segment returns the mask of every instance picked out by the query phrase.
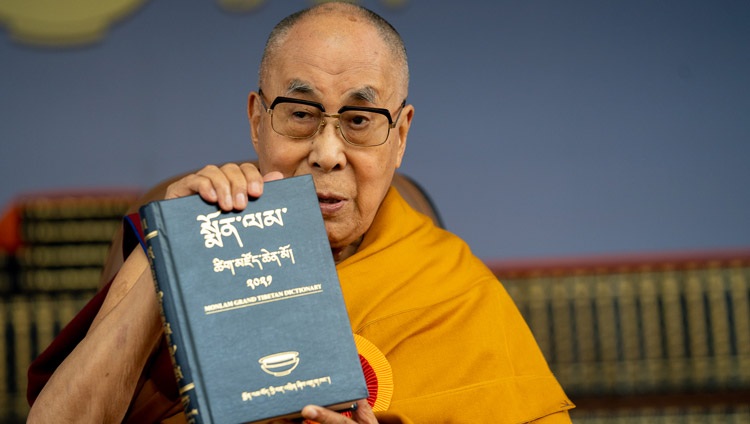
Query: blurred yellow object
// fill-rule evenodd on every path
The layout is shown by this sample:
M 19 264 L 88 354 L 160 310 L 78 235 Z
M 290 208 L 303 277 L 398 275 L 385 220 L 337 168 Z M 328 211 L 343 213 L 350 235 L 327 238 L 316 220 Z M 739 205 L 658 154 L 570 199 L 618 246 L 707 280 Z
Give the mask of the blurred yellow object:
M 22 43 L 46 46 L 75 46 L 93 43 L 101 39 L 112 23 L 132 13 L 146 2 L 145 0 L 0 0 L 0 22 L 4 24 L 13 38 Z

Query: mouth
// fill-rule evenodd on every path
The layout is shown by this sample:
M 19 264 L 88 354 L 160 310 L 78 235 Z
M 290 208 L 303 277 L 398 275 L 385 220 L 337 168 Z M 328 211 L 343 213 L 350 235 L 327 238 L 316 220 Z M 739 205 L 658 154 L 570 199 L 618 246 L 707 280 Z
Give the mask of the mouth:
M 343 207 L 346 202 L 344 198 L 333 194 L 323 193 L 318 193 L 318 201 L 323 215 L 329 215 L 333 214 L 338 211 Z
M 331 204 L 340 202 L 344 200 L 345 199 L 341 196 L 335 195 L 336 194 L 318 192 L 317 194 L 318 200 L 320 203 L 327 203 Z

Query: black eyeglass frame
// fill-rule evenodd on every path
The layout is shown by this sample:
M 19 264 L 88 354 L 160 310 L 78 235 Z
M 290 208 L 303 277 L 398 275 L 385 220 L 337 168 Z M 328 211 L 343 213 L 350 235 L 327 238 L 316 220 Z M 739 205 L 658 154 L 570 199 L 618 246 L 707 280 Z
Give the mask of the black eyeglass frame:
M 349 111 L 361 111 L 381 114 L 387 118 L 389 123 L 388 128 L 388 133 L 383 141 L 377 144 L 357 144 L 349 141 L 338 123 L 336 125 L 345 141 L 353 146 L 362 147 L 375 147 L 384 144 L 388 139 L 390 135 L 390 130 L 396 127 L 402 111 L 406 104 L 406 99 L 403 100 L 398 109 L 395 120 L 392 117 L 389 110 L 384 108 L 377 108 L 362 106 L 342 106 L 335 115 L 326 113 L 325 108 L 321 103 L 295 98 L 279 96 L 274 99 L 270 106 L 266 106 L 262 89 L 258 89 L 259 98 L 263 107 L 269 115 L 273 115 L 273 110 L 279 103 L 292 103 L 305 105 L 314 107 L 320 110 L 323 114 L 320 124 L 314 133 L 308 136 L 302 137 L 295 137 L 280 133 L 272 126 L 275 132 L 283 136 L 294 139 L 306 139 L 314 137 L 326 124 L 325 118 L 333 118 L 338 121 L 342 113 Z

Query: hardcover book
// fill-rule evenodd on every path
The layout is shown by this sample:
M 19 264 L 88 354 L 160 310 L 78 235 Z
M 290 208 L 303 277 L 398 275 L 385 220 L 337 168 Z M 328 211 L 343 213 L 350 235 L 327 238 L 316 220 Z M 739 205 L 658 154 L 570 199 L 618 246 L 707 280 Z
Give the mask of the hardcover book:
M 262 197 L 250 201 L 245 210 L 226 213 L 196 196 L 153 202 L 141 208 L 147 250 L 161 301 L 166 333 L 188 421 L 232 423 L 257 422 L 280 417 L 296 417 L 305 405 L 315 404 L 341 410 L 368 395 L 366 386 L 313 183 L 309 175 L 266 183 Z

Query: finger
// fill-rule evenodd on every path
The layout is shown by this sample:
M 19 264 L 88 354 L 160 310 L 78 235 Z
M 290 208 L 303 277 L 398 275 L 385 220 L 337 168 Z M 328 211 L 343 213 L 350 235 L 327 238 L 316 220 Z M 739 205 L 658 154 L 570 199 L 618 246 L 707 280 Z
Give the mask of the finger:
M 229 211 L 233 210 L 233 202 L 231 194 L 230 183 L 224 172 L 214 165 L 209 165 L 195 173 L 191 174 L 172 184 L 168 187 L 165 198 L 169 199 L 191 195 L 197 193 L 206 201 L 212 203 L 217 203 L 222 210 Z
M 278 171 L 272 171 L 263 176 L 263 181 L 268 182 L 283 179 L 284 177 L 282 173 Z
M 216 201 L 221 209 L 224 211 L 230 211 L 234 209 L 234 203 L 232 195 L 231 184 L 225 170 L 214 165 L 209 165 L 200 170 L 196 174 L 209 180 L 209 183 L 211 187 L 216 194 Z M 210 201 L 208 198 L 204 197 L 204 200 Z M 203 198 L 203 192 L 200 192 L 200 193 Z
M 256 175 L 247 169 L 254 166 L 247 164 L 242 164 L 247 166 L 243 166 L 232 163 L 224 165 L 219 169 L 227 180 L 228 184 L 227 203 L 231 200 L 231 207 L 236 210 L 242 210 L 246 207 L 248 199 L 249 185 L 260 180 L 260 173 Z
M 213 172 L 211 168 L 219 169 L 214 166 L 210 165 L 195 173 L 188 175 L 169 185 L 166 191 L 165 198 L 170 199 L 196 194 L 200 194 L 203 199 L 209 202 L 214 203 L 218 202 L 219 198 L 213 181 L 210 176 Z
M 210 202 L 217 202 L 216 194 L 212 187 L 210 180 L 195 174 L 190 174 L 175 182 L 174 182 L 167 187 L 165 195 L 165 199 L 172 199 L 186 196 L 202 192 L 201 196 L 206 200 Z
M 261 196 L 263 191 L 263 183 L 264 179 L 261 175 L 259 170 L 253 163 L 242 163 L 239 167 L 243 175 L 246 182 L 246 196 L 250 196 L 256 198 Z
M 366 423 L 370 424 L 378 422 L 371 407 L 366 399 L 362 399 L 357 402 L 355 410 L 354 410 L 352 419 L 356 422 L 361 424 Z
M 340 424 L 355 423 L 355 422 L 336 412 L 317 406 L 309 405 L 302 409 L 302 417 L 320 424 Z
M 301 411 L 304 418 L 323 424 L 346 424 L 350 423 L 369 424 L 377 424 L 377 420 L 370 406 L 366 400 L 359 400 L 356 404 L 352 419 L 350 419 L 334 411 L 314 405 L 308 405 Z

